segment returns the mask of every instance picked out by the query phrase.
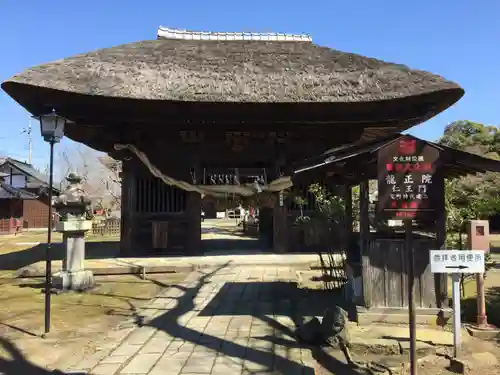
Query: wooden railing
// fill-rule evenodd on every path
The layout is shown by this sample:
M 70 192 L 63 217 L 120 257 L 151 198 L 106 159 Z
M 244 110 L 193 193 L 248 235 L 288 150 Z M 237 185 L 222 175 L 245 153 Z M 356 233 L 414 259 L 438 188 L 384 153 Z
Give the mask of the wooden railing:
M 119 237 L 121 228 L 121 220 L 117 218 L 108 218 L 98 222 L 94 222 L 92 226 L 92 232 L 91 230 L 92 235 L 99 235 L 109 237 Z

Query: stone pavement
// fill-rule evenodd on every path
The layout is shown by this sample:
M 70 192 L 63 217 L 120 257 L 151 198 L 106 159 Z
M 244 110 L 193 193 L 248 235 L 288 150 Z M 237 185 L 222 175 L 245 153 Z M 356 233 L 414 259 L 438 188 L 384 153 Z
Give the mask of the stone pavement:
M 149 303 L 135 316 L 122 324 L 97 343 L 99 350 L 70 366 L 63 366 L 72 373 L 100 375 L 129 374 L 141 375 L 176 374 L 252 374 L 261 373 L 295 375 L 313 375 L 316 368 L 327 368 L 331 373 L 352 374 L 341 354 L 316 350 L 296 342 L 294 338 L 294 330 L 305 318 L 322 315 L 326 307 L 342 302 L 340 293 L 309 289 L 297 289 L 296 284 L 296 270 L 289 267 L 258 267 L 238 266 L 228 263 L 222 266 L 201 269 L 192 272 L 183 283 L 168 288 Z M 408 351 L 408 328 L 373 325 L 369 327 L 351 327 L 351 346 L 356 352 L 386 355 L 397 355 Z M 435 346 L 449 346 L 453 343 L 451 332 L 428 329 L 418 329 L 417 336 L 419 340 L 417 349 L 423 354 L 435 351 Z
M 290 281 L 295 279 L 295 271 L 285 267 L 232 267 L 228 265 L 195 271 L 181 284 L 168 289 L 153 300 L 143 309 L 141 315 L 123 324 L 121 328 L 110 332 L 100 345 L 100 350 L 67 369 L 68 373 L 109 374 L 147 374 L 151 375 L 186 374 L 248 374 L 263 373 L 292 375 L 297 374 L 314 374 L 314 360 L 310 349 L 299 345 L 293 339 L 293 329 L 303 315 L 321 315 L 324 308 L 324 294 L 302 294 Z

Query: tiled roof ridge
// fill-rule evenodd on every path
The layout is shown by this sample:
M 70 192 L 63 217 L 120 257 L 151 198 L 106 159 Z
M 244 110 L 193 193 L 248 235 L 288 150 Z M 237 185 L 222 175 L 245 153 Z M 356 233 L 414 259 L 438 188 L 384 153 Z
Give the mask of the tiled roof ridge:
M 195 40 L 199 40 L 236 41 L 265 41 L 298 42 L 312 42 L 311 36 L 307 34 L 294 34 L 271 32 L 264 33 L 262 32 L 223 32 L 201 31 L 195 31 L 159 26 L 156 37 L 168 39 Z

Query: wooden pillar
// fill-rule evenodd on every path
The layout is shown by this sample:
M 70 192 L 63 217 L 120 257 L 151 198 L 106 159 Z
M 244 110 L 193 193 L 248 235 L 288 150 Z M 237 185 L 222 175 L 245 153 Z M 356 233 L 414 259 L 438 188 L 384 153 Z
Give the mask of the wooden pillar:
M 345 206 L 345 214 L 343 226 L 344 234 L 343 236 L 344 240 L 344 251 L 348 251 L 350 246 L 353 229 L 353 221 L 352 198 L 352 188 L 346 185 L 343 189 L 343 195 Z
M 284 253 L 288 252 L 288 217 L 287 208 L 284 203 L 284 199 L 280 201 L 280 195 L 285 193 L 277 193 L 273 213 L 273 245 L 275 253 Z
M 122 168 L 121 206 L 121 220 L 120 243 L 120 255 L 129 255 L 133 253 L 134 243 L 134 237 L 135 229 L 137 224 L 135 219 L 136 205 L 136 196 L 137 198 L 136 189 L 136 175 L 130 161 L 123 161 Z
M 369 180 L 365 180 L 360 183 L 360 224 L 359 222 L 360 230 L 360 243 L 362 263 L 363 294 L 364 304 L 366 308 L 371 308 L 371 287 L 369 283 L 369 278 L 367 274 L 370 267 L 369 249 L 370 243 L 369 207 Z
M 447 274 L 434 274 L 434 282 L 436 297 L 436 307 L 441 308 L 449 308 L 448 299 L 448 279 Z M 445 249 L 446 233 L 446 211 L 442 209 L 442 214 L 437 218 L 436 223 L 436 233 L 437 249 Z
M 186 251 L 187 255 L 200 255 L 202 251 L 201 246 L 201 195 L 196 192 L 187 192 L 186 210 L 185 212 L 187 221 L 186 232 Z

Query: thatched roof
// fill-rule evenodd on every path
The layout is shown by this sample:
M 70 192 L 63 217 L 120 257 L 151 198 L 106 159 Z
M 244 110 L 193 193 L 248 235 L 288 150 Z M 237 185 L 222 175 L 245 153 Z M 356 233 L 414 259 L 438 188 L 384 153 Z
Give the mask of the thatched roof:
M 407 97 L 437 92 L 446 92 L 446 101 L 449 106 L 463 95 L 462 89 L 456 84 L 436 75 L 404 66 L 320 46 L 307 41 L 259 41 L 185 40 L 160 38 L 102 49 L 34 67 L 12 77 L 2 84 L 3 89 L 21 103 L 31 88 L 42 88 L 86 95 L 146 100 L 265 103 L 308 103 L 312 102 L 329 103 L 369 102 Z

